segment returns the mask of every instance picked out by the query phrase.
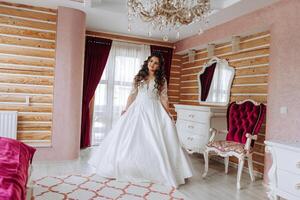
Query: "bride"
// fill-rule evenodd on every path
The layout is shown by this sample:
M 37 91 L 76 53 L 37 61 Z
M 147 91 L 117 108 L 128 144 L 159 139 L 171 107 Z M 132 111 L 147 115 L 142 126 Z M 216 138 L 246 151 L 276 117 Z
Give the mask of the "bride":
M 156 53 L 149 56 L 134 79 L 134 84 L 127 101 L 126 109 L 122 111 L 122 115 L 113 128 L 108 134 L 96 151 L 91 157 L 89 161 L 90 165 L 94 166 L 98 175 L 109 178 L 114 178 L 120 181 L 145 182 L 150 182 L 168 185 L 176 187 L 181 184 L 184 184 L 186 178 L 193 176 L 190 162 L 186 154 L 180 145 L 177 134 L 176 128 L 169 111 L 169 106 L 167 92 L 167 84 L 164 73 L 164 62 L 163 58 L 160 54 Z

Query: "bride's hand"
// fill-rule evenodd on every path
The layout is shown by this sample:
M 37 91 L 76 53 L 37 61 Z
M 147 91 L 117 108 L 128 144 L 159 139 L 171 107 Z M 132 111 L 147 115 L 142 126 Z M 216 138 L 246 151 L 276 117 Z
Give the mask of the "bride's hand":
M 121 113 L 121 116 L 127 111 L 125 110 L 124 109 Z
M 173 120 L 174 122 L 174 119 L 171 113 L 169 111 L 168 114 L 172 121 Z

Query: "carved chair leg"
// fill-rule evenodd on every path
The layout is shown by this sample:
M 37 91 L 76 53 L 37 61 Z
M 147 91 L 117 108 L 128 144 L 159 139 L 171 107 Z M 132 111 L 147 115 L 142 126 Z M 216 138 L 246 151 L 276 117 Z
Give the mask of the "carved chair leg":
M 240 182 L 242 174 L 242 172 L 244 164 L 244 158 L 239 158 L 238 170 L 237 179 L 237 189 L 240 189 Z
M 228 172 L 229 158 L 229 156 L 228 156 L 224 158 L 225 170 L 226 175 Z
M 208 155 L 208 151 L 205 150 L 203 154 L 204 155 L 205 167 L 204 172 L 202 176 L 203 178 L 206 177 L 208 171 L 209 161 Z
M 256 181 L 255 180 L 255 177 L 253 171 L 253 166 L 252 157 L 252 153 L 249 157 L 248 155 L 248 165 L 250 177 L 252 182 Z

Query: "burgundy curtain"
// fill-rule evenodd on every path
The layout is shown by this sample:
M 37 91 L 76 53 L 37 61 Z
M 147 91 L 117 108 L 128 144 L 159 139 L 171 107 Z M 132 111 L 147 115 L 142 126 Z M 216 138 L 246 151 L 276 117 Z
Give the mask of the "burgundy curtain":
M 200 76 L 201 88 L 201 101 L 206 101 L 209 91 L 213 77 L 214 71 L 215 71 L 216 63 L 214 63 L 208 67 L 206 67 L 204 73 L 203 72 Z
M 85 148 L 91 146 L 91 137 L 90 132 L 91 134 L 90 104 L 92 97 L 93 99 L 94 94 L 103 72 L 107 61 L 112 42 L 112 40 L 105 39 L 87 36 L 86 39 L 85 51 L 84 68 L 83 92 L 82 107 L 81 131 L 81 148 Z
M 164 47 L 151 45 L 150 47 L 151 49 L 151 55 L 154 52 L 158 52 L 163 56 L 165 63 L 165 73 L 168 84 L 169 82 L 170 74 L 172 59 L 173 52 L 173 48 Z

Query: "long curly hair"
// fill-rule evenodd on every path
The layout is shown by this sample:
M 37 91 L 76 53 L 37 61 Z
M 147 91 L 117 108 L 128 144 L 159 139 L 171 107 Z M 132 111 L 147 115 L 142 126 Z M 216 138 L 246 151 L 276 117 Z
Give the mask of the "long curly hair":
M 155 72 L 155 83 L 154 88 L 156 88 L 159 93 L 161 92 L 162 88 L 166 81 L 164 69 L 165 64 L 163 56 L 158 52 L 153 52 L 144 62 L 144 63 L 141 68 L 137 74 L 134 79 L 134 85 L 136 88 L 142 84 L 140 83 L 144 80 L 147 80 L 147 78 L 149 74 L 148 63 L 152 57 L 157 57 L 159 60 L 159 67 Z

